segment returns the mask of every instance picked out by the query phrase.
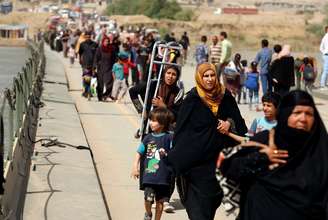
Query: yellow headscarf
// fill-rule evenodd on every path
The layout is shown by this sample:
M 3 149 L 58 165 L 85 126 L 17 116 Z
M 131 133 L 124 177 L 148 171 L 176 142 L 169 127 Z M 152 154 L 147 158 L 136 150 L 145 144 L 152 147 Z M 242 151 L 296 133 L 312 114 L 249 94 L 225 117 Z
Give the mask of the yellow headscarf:
M 207 90 L 204 85 L 203 76 L 205 72 L 209 70 L 213 70 L 216 77 L 216 69 L 214 65 L 209 63 L 203 63 L 198 66 L 195 76 L 197 93 L 203 101 L 210 109 L 213 113 L 215 115 L 217 115 L 218 110 L 220 102 L 224 94 L 225 90 L 224 86 L 220 83 L 217 77 L 215 79 L 215 83 L 214 87 L 210 90 Z

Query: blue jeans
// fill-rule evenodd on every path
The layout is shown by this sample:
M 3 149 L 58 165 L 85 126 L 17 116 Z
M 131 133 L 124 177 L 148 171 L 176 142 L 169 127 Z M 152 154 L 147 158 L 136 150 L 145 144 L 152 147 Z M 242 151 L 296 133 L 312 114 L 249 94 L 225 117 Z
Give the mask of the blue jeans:
M 258 89 L 248 89 L 249 95 L 249 104 L 252 105 L 253 101 L 253 96 L 254 98 L 254 103 L 258 104 L 259 100 L 259 94 Z
M 328 55 L 323 55 L 323 70 L 321 76 L 320 85 L 321 87 L 325 87 L 326 85 L 328 74 Z
M 267 92 L 268 88 L 268 74 L 260 74 L 260 80 L 261 82 L 263 95 Z

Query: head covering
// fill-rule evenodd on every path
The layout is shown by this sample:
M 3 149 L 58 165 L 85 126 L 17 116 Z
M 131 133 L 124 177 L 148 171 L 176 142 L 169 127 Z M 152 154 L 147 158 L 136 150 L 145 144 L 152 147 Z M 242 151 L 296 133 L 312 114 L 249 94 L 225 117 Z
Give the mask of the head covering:
M 286 56 L 290 56 L 291 54 L 291 46 L 289 45 L 283 45 L 282 50 L 279 52 L 278 57 L 279 58 Z
M 313 100 L 311 96 L 307 93 L 302 91 L 293 91 L 284 97 L 281 102 L 278 109 L 277 114 L 277 121 L 278 123 L 276 129 L 279 135 L 277 135 L 277 141 L 281 143 L 281 148 L 284 148 L 288 150 L 290 155 L 295 155 L 299 150 L 306 145 L 307 140 L 310 136 L 310 132 L 294 128 L 288 127 L 288 119 L 295 107 L 295 106 L 300 105 L 305 106 L 309 106 L 315 109 L 315 105 Z
M 101 43 L 101 47 L 102 51 L 107 53 L 111 51 L 111 48 L 109 44 L 109 40 L 108 36 L 105 35 L 102 39 Z M 106 46 L 105 45 L 105 41 L 108 40 L 108 42 Z
M 275 141 L 278 148 L 288 149 L 289 153 L 287 164 L 279 167 L 266 175 L 260 177 L 262 189 L 258 189 L 258 195 L 263 195 L 262 190 L 269 192 L 267 195 L 270 199 L 265 201 L 275 201 L 269 206 L 278 207 L 280 206 L 287 210 L 281 210 L 281 213 L 295 212 L 302 216 L 307 216 L 303 219 L 325 219 L 325 209 L 327 205 L 328 195 L 328 139 L 327 132 L 315 105 L 312 97 L 306 92 L 297 90 L 291 92 L 284 96 L 278 109 L 277 120 L 277 125 L 275 135 Z M 299 129 L 290 128 L 287 124 L 288 119 L 296 105 L 311 106 L 314 110 L 314 123 L 310 133 Z
M 172 107 L 174 103 L 176 97 L 179 92 L 179 89 L 177 85 L 177 81 L 179 80 L 180 76 L 180 71 L 178 67 L 172 65 L 168 65 L 163 72 L 161 82 L 158 93 L 159 96 L 163 98 L 164 103 L 166 104 L 168 108 Z M 172 69 L 176 71 L 177 75 L 176 81 L 171 85 L 166 84 L 165 79 L 166 72 L 170 69 Z
M 198 94 L 206 105 L 210 108 L 210 109 L 215 115 L 217 114 L 220 102 L 223 97 L 225 90 L 224 86 L 218 81 L 217 77 L 215 78 L 215 82 L 214 87 L 210 90 L 205 89 L 205 84 L 203 80 L 203 77 L 206 71 L 211 70 L 215 73 L 215 77 L 216 75 L 216 69 L 214 65 L 209 63 L 203 63 L 198 66 L 195 76 L 196 84 L 196 89 Z

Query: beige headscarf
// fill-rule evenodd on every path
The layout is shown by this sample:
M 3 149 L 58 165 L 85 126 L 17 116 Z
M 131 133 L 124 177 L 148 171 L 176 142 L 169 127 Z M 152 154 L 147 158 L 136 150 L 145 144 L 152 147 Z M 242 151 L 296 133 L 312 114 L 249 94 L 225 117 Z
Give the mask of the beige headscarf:
M 282 50 L 279 52 L 278 57 L 279 58 L 289 56 L 291 55 L 291 46 L 289 45 L 283 45 Z
M 215 115 L 217 115 L 219 105 L 223 97 L 225 90 L 224 86 L 219 82 L 217 77 L 216 77 L 214 86 L 211 90 L 207 90 L 204 85 L 203 77 L 205 72 L 209 70 L 213 70 L 214 73 L 216 73 L 216 68 L 213 64 L 207 63 L 203 63 L 198 66 L 195 76 L 197 93 L 203 101 L 210 109 L 213 113 Z M 217 76 L 216 74 L 214 75 Z

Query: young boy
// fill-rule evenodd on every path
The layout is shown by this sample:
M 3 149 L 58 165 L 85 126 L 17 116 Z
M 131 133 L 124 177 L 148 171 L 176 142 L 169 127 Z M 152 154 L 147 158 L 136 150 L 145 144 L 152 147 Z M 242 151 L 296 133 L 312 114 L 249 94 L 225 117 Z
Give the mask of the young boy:
M 84 69 L 83 72 L 82 76 L 83 86 L 84 89 L 82 95 L 83 96 L 89 99 L 88 100 L 89 102 L 91 99 L 92 94 L 91 93 L 91 80 L 93 76 L 93 72 L 92 67 L 88 67 Z
M 264 94 L 262 98 L 262 103 L 264 115 L 263 117 L 255 118 L 248 132 L 248 136 L 252 136 L 255 134 L 264 130 L 270 130 L 274 127 L 275 127 L 277 123 L 276 120 L 276 112 L 281 98 L 279 94 L 273 92 L 269 92 L 265 94 Z
M 113 77 L 114 81 L 113 85 L 112 94 L 113 99 L 117 101 L 118 102 L 122 99 L 126 92 L 128 88 L 127 87 L 124 76 L 124 62 L 127 62 L 128 58 L 128 55 L 124 52 L 120 52 L 118 55 L 118 61 L 113 65 L 112 70 Z
M 155 220 L 160 220 L 163 210 L 164 199 L 170 197 L 171 173 L 162 159 L 167 155 L 171 148 L 172 134 L 168 133 L 170 125 L 173 119 L 173 115 L 167 108 L 159 107 L 150 112 L 150 125 L 152 132 L 145 136 L 137 151 L 134 162 L 131 176 L 136 179 L 139 178 L 141 169 L 141 187 L 144 191 L 145 207 L 146 210 L 144 220 L 152 220 L 152 203 L 156 200 L 156 205 Z
M 262 103 L 263 107 L 264 117 L 255 118 L 247 134 L 246 135 L 245 133 L 246 137 L 240 136 L 231 132 L 230 131 L 227 135 L 235 140 L 240 143 L 249 141 L 250 137 L 255 135 L 255 134 L 265 130 L 270 130 L 275 127 L 277 123 L 276 121 L 276 117 L 277 109 L 280 103 L 281 98 L 280 95 L 274 92 L 267 92 L 262 98 Z M 221 163 L 225 156 L 222 152 L 219 155 L 217 162 L 217 166 L 219 167 Z

